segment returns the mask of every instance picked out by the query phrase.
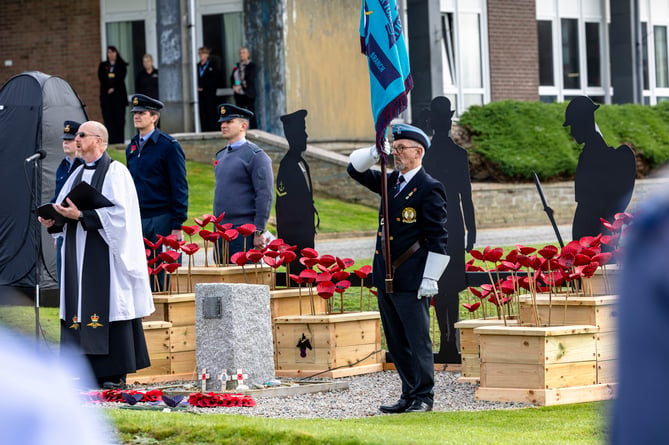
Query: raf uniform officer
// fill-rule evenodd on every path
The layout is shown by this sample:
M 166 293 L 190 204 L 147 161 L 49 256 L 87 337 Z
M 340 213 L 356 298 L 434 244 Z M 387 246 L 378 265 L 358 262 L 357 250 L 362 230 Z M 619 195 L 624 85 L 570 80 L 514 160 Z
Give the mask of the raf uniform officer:
M 215 176 L 214 213 L 217 217 L 225 212 L 225 222 L 230 223 L 235 227 L 245 224 L 253 224 L 257 229 L 253 238 L 253 248 L 262 249 L 266 242 L 264 234 L 269 217 L 273 198 L 274 183 L 271 159 L 261 148 L 246 139 L 246 133 L 254 112 L 229 104 L 223 104 L 218 107 L 221 134 L 227 142 L 227 146 L 217 152 L 214 171 Z M 242 236 L 229 242 L 229 255 L 244 250 L 244 241 Z
M 422 159 L 431 142 L 422 130 L 407 124 L 399 124 L 392 127 L 395 171 L 388 175 L 388 213 L 390 221 L 384 221 L 380 210 L 378 234 L 373 264 L 373 281 L 378 290 L 378 303 L 389 351 L 402 382 L 402 394 L 397 404 L 380 406 L 382 412 L 393 413 L 431 411 L 433 404 L 434 369 L 432 346 L 429 331 L 429 317 L 430 298 L 438 293 L 438 282 L 450 259 L 446 253 L 447 239 L 446 195 L 443 185 L 428 174 L 422 166 Z M 376 147 L 357 149 L 351 155 L 347 171 L 352 178 L 375 193 L 383 194 L 381 171 L 369 169 L 379 158 Z M 385 287 L 386 265 L 383 250 L 383 226 L 389 223 L 390 243 L 390 256 L 393 272 L 392 290 Z
M 177 140 L 156 128 L 163 103 L 146 95 L 136 94 L 132 97 L 133 124 L 138 131 L 126 149 L 127 166 L 133 178 L 139 199 L 143 236 L 153 242 L 157 240 L 157 235 L 175 235 L 178 240 L 183 240 L 181 226 L 187 218 L 188 200 L 188 186 L 186 177 L 185 154 Z

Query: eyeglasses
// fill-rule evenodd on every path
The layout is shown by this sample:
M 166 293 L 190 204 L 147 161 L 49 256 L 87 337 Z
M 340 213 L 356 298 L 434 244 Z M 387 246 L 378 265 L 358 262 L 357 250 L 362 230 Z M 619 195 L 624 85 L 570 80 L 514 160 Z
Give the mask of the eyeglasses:
M 88 136 L 97 137 L 101 137 L 100 135 L 90 134 L 88 134 L 83 132 L 79 132 L 75 134 L 75 136 L 79 136 L 80 138 L 84 138 Z
M 393 147 L 392 151 L 393 153 L 402 154 L 403 151 L 408 148 L 420 148 L 420 146 L 407 146 L 400 145 Z

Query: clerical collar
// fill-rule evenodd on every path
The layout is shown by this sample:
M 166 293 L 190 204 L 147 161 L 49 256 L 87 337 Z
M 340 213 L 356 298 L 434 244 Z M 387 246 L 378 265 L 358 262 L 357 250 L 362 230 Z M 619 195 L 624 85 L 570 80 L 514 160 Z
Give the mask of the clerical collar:
M 230 144 L 228 144 L 227 149 L 228 147 L 228 151 L 232 151 L 237 148 L 241 146 L 247 142 L 244 136 L 242 138 Z
M 90 163 L 86 162 L 84 168 L 87 169 L 95 169 L 97 165 L 98 162 L 102 156 L 102 155 L 99 157 L 94 161 Z

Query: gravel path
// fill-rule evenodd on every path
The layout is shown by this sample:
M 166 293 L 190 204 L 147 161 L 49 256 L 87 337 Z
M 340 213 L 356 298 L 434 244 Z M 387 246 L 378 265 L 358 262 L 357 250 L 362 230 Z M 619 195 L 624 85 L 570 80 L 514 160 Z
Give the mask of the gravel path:
M 313 393 L 284 397 L 270 397 L 256 398 L 257 407 L 235 407 L 189 408 L 196 412 L 215 414 L 235 414 L 273 418 L 329 418 L 333 419 L 356 418 L 386 414 L 381 413 L 377 408 L 383 404 L 394 404 L 400 395 L 400 378 L 394 370 L 336 379 L 336 381 L 344 381 L 349 383 L 349 390 L 344 390 Z M 481 401 L 475 400 L 475 386 L 467 383 L 456 383 L 461 373 L 440 371 L 435 371 L 435 398 L 433 410 L 441 412 L 456 411 L 471 411 L 520 408 L 530 406 L 522 403 L 504 403 Z M 118 403 L 104 403 L 108 407 L 118 407 L 122 405 Z M 165 394 L 169 394 L 170 389 L 164 389 Z M 189 391 L 197 391 L 194 385 Z M 309 381 L 329 381 L 313 379 Z M 135 386 L 135 390 L 143 390 Z

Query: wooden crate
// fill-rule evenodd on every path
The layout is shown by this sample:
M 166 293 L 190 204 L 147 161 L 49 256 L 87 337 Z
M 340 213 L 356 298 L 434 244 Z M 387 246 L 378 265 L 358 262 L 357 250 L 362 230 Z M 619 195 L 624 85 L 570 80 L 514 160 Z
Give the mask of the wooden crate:
M 546 406 L 590 402 L 595 401 L 609 400 L 614 398 L 615 394 L 616 385 L 610 384 L 595 384 L 597 385 L 577 386 L 543 390 L 537 389 L 493 388 L 478 387 L 476 390 L 476 399 L 481 400 L 503 402 L 514 402 L 531 403 L 537 405 Z
M 128 375 L 127 381 L 132 382 L 135 377 L 140 377 L 165 374 L 170 374 L 170 356 L 171 348 L 170 335 L 171 323 L 163 321 L 143 321 L 143 326 L 144 334 L 151 363 L 151 367 L 142 369 L 135 373 Z
M 175 294 L 171 295 L 163 294 L 154 294 L 153 298 L 156 311 L 152 314 L 144 319 L 151 321 L 168 321 L 174 326 L 194 326 L 196 314 L 195 311 L 195 293 L 187 293 L 185 294 Z
M 317 374 L 321 377 L 339 377 L 381 371 L 382 367 L 380 316 L 378 312 L 358 312 L 345 314 L 290 316 L 278 317 L 274 320 L 275 366 L 277 376 L 308 376 Z M 303 334 L 309 341 L 312 349 L 307 349 L 303 358 L 297 345 Z
M 601 332 L 612 331 L 616 329 L 617 319 L 617 296 L 611 295 L 593 297 L 554 295 L 550 298 L 547 294 L 538 294 L 536 298 L 539 315 L 542 326 L 547 325 L 549 317 L 549 301 L 551 308 L 551 326 L 576 325 L 590 325 L 599 327 Z M 522 296 L 520 300 L 520 317 L 522 325 L 536 326 L 537 322 L 530 296 Z
M 566 326 L 562 327 L 486 327 L 476 328 L 475 333 L 479 335 L 480 347 L 481 369 L 480 381 L 481 387 L 492 388 L 536 389 L 542 390 L 596 384 L 596 335 L 599 329 L 594 326 Z
M 584 278 L 580 280 L 580 289 L 587 295 L 598 296 L 607 295 L 611 295 L 615 293 L 617 289 L 617 281 L 620 274 L 620 270 L 617 265 L 611 264 L 604 267 L 599 267 L 595 272 L 593 276 L 589 278 Z
M 273 282 L 273 274 L 272 269 L 268 266 L 263 264 L 256 265 L 250 264 L 243 267 L 237 265 L 224 267 L 212 266 L 197 266 L 191 267 L 191 289 L 188 289 L 188 267 L 184 266 L 179 268 L 172 276 L 170 280 L 170 287 L 174 293 L 177 289 L 177 280 L 181 292 L 194 292 L 195 285 L 199 283 L 234 283 L 263 284 L 271 286 Z
M 170 374 L 192 374 L 193 379 L 197 376 L 196 361 L 196 353 L 194 349 L 190 351 L 172 352 L 170 356 Z
M 479 342 L 478 337 L 474 332 L 475 328 L 486 326 L 503 326 L 505 321 L 496 319 L 474 319 L 470 320 L 463 320 L 455 323 L 454 327 L 460 331 L 460 346 L 462 365 L 462 377 L 467 379 L 474 378 L 478 378 L 480 374 Z M 507 325 L 518 326 L 518 320 L 507 320 Z
M 277 317 L 301 315 L 311 315 L 311 303 L 308 289 L 304 288 L 301 289 L 301 299 L 300 296 L 300 289 L 296 288 L 290 288 L 286 289 L 278 289 L 270 291 L 270 299 L 271 317 L 273 321 Z M 325 314 L 327 309 L 327 301 L 315 294 L 313 299 L 316 314 Z

